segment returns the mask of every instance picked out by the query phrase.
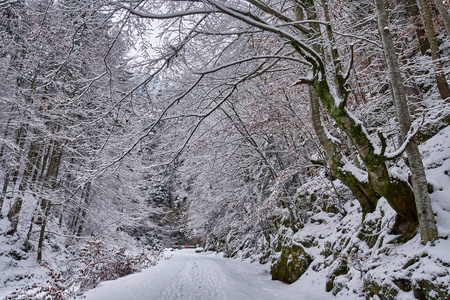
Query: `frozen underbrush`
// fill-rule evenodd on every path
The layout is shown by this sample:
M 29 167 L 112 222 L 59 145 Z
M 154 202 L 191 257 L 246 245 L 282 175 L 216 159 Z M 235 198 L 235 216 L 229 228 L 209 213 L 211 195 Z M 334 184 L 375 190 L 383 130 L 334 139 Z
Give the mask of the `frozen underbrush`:
M 32 248 L 25 248 L 23 244 L 22 231 L 12 235 L 5 234 L 10 222 L 4 217 L 0 222 L 0 299 L 18 299 L 22 300 L 49 299 L 67 299 L 80 296 L 86 291 L 96 287 L 101 281 L 112 280 L 134 273 L 154 265 L 161 257 L 161 251 L 145 250 L 139 246 L 129 237 L 117 235 L 115 240 L 94 237 L 84 238 L 73 236 L 68 237 L 48 235 L 46 240 L 48 244 L 43 261 L 39 263 L 36 260 L 36 251 Z M 123 243 L 126 238 L 128 243 Z

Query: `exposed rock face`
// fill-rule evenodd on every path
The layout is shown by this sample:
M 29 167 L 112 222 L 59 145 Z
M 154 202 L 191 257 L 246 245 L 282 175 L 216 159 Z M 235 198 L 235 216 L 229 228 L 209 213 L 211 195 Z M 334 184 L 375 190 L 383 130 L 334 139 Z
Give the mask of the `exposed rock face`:
M 279 280 L 288 283 L 292 283 L 296 281 L 307 269 L 313 260 L 305 251 L 302 246 L 293 244 L 288 245 L 281 247 L 281 253 L 278 258 L 273 260 L 271 267 L 271 274 L 273 280 Z

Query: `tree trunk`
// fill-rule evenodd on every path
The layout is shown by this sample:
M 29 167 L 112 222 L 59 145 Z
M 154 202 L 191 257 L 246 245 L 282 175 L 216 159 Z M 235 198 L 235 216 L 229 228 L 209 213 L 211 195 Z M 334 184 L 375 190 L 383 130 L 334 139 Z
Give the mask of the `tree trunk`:
M 380 196 L 376 193 L 368 182 L 364 182 L 355 177 L 354 173 L 343 171 L 344 163 L 342 154 L 339 148 L 328 137 L 323 126 L 320 115 L 319 97 L 314 89 L 310 86 L 308 86 L 309 96 L 309 102 L 310 118 L 313 129 L 320 143 L 324 150 L 329 168 L 334 176 L 342 181 L 352 192 L 355 197 L 359 202 L 362 208 L 363 213 L 363 217 L 368 213 L 375 211 L 376 204 Z
M 87 210 L 90 204 L 91 192 L 91 182 L 88 182 L 84 187 L 84 189 L 81 197 L 83 201 L 81 209 L 81 214 L 79 214 L 79 221 L 77 225 L 78 228 L 76 230 L 76 235 L 79 236 L 81 235 L 84 229 L 84 225 L 86 216 L 87 214 Z
M 444 24 L 446 28 L 448 36 L 450 36 L 450 17 L 444 4 L 442 0 L 434 0 L 436 6 L 442 18 Z
M 11 227 L 8 231 L 8 234 L 14 234 L 17 230 L 19 215 L 21 211 L 22 206 L 24 197 L 24 194 L 27 189 L 30 177 L 32 176 L 34 169 L 35 171 L 37 161 L 39 156 L 37 142 L 32 140 L 28 153 L 27 160 L 24 171 L 21 181 L 19 185 L 19 191 L 18 195 L 10 209 L 7 216 L 11 223 Z
M 24 148 L 25 143 L 27 134 L 28 127 L 29 126 L 25 124 L 21 124 L 21 125 L 17 131 L 16 142 L 17 147 L 18 145 L 18 151 L 17 151 L 15 156 L 16 156 L 15 162 L 19 165 L 19 162 L 21 157 L 20 150 Z M 20 170 L 19 166 L 17 166 L 13 169 L 12 173 L 12 181 L 14 185 L 16 184 L 19 174 Z
M 334 100 L 335 100 L 326 80 L 316 80 L 311 83 L 323 103 L 338 126 L 342 130 L 347 134 L 358 151 L 361 159 L 367 170 L 369 183 L 376 192 L 387 200 L 391 207 L 410 224 L 408 231 L 412 231 L 417 224 L 417 216 L 413 191 L 407 182 L 390 176 L 386 163 L 387 159 L 382 153 L 378 153 L 368 136 L 366 131 L 361 122 L 351 115 L 345 106 L 345 101 L 338 106 L 335 105 Z
M 55 187 L 62 155 L 62 148 L 58 141 L 54 141 L 54 145 L 48 167 L 43 186 L 44 190 L 53 190 Z M 45 234 L 47 219 L 49 215 L 51 207 L 51 202 L 48 198 L 44 198 L 41 202 L 41 208 L 43 216 L 43 219 L 40 231 L 40 235 L 38 243 L 38 250 L 37 261 L 42 261 L 42 257 L 43 243 Z
M 3 186 L 2 192 L 0 195 L 0 216 L 2 216 L 2 207 L 5 199 L 9 184 L 10 180 L 10 170 L 7 170 L 5 174 Z
M 10 184 L 12 179 L 13 184 L 15 185 L 19 174 L 20 168 L 19 163 L 21 156 L 20 150 L 23 149 L 25 142 L 27 128 L 26 130 L 27 125 L 21 124 L 19 128 L 16 132 L 16 137 L 15 142 L 18 148 L 15 153 L 14 158 L 13 165 L 9 167 L 5 174 L 3 185 L 2 193 L 0 195 L 0 214 L 1 214 L 3 203 L 5 198 L 8 191 L 8 188 Z
M 406 96 L 404 91 L 402 79 L 392 39 L 388 25 L 386 12 L 383 0 L 375 0 L 378 18 L 378 23 L 380 34 L 382 39 L 386 62 L 391 83 L 391 87 L 401 134 L 404 139 L 410 129 L 411 125 Z M 413 188 L 420 228 L 421 239 L 424 244 L 437 238 L 437 230 L 433 213 L 431 207 L 431 203 L 427 191 L 427 183 L 421 157 L 415 140 L 413 139 L 406 148 L 406 152 L 408 156 L 412 178 Z
M 446 80 L 442 62 L 440 54 L 439 45 L 438 45 L 430 11 L 428 6 L 425 0 L 417 0 L 419 5 L 421 15 L 423 20 L 428 41 L 430 45 L 431 54 L 434 68 L 434 73 L 438 89 L 442 99 L 450 98 L 450 89 Z
M 5 152 L 6 142 L 8 135 L 8 133 L 11 121 L 11 118 L 9 118 L 7 122 L 4 134 L 4 142 L 2 144 L 0 151 L 0 160 L 2 161 L 2 165 L 5 166 L 4 154 Z M 1 205 L 0 207 L 0 212 L 1 210 Z
M 416 0 L 408 0 L 408 6 L 411 14 L 413 18 L 413 22 L 419 43 L 420 50 L 422 54 L 425 54 L 428 49 L 430 49 L 430 46 L 421 20 L 420 13 L 419 9 L 417 5 Z

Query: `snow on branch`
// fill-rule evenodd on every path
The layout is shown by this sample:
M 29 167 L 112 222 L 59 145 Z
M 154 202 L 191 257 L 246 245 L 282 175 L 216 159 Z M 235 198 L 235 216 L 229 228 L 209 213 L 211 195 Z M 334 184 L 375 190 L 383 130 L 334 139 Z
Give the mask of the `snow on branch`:
M 220 11 L 246 23 L 266 31 L 274 33 L 290 41 L 292 45 L 306 60 L 312 64 L 317 66 L 320 72 L 325 72 L 324 62 L 319 54 L 313 49 L 305 44 L 300 40 L 292 34 L 266 22 L 248 12 L 242 11 L 234 7 L 231 7 L 227 4 L 217 1 L 213 0 L 209 0 L 208 2 L 218 8 Z
M 363 183 L 367 183 L 368 181 L 368 174 L 367 172 L 363 170 L 358 168 L 349 161 L 347 160 L 345 160 L 345 165 L 339 168 L 344 172 L 346 172 L 352 174 L 359 182 Z
M 216 68 L 199 72 L 195 72 L 195 73 L 200 74 L 207 74 L 216 72 L 220 70 L 234 65 L 239 64 L 253 60 L 262 59 L 276 59 L 281 60 L 279 59 L 290 60 L 295 61 L 310 66 L 310 64 L 306 61 L 296 58 L 288 56 L 278 55 L 266 55 L 262 56 L 256 56 L 247 58 L 237 61 L 232 62 L 224 65 L 222 65 Z
M 270 7 L 269 6 L 269 5 L 258 0 L 247 0 L 247 1 L 260 9 L 265 12 L 283 21 L 284 21 L 300 30 L 302 33 L 307 34 L 310 32 L 310 29 L 305 27 L 300 23 L 295 22 L 282 13 Z
M 412 125 L 410 128 L 405 138 L 403 143 L 395 152 L 389 153 L 384 154 L 384 157 L 388 159 L 393 159 L 398 157 L 404 152 L 406 148 L 418 132 L 420 128 L 424 121 L 424 116 L 422 116 L 422 120 L 421 121 L 417 126 L 415 129 Z
M 220 36 L 240 35 L 247 34 L 254 34 L 263 32 L 263 30 L 249 30 L 233 31 L 225 32 L 213 31 L 213 32 L 201 30 L 196 30 L 195 32 L 199 34 L 207 35 Z
M 360 40 L 371 44 L 375 46 L 380 49 L 383 49 L 383 47 L 378 43 L 367 38 L 362 37 L 351 34 L 344 33 L 333 30 L 333 34 L 334 33 L 341 36 L 348 37 Z
M 141 18 L 158 19 L 168 19 L 175 18 L 192 15 L 205 14 L 216 13 L 221 11 L 214 9 L 203 9 L 189 10 L 171 13 L 166 13 L 158 14 L 138 11 L 132 8 L 121 5 L 121 7 L 127 10 L 132 14 Z

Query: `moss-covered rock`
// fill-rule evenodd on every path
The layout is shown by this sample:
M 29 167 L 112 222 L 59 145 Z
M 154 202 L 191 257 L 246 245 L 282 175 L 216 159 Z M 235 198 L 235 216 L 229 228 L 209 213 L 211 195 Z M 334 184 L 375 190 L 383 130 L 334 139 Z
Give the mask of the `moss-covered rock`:
M 344 259 L 341 259 L 339 265 L 332 270 L 331 274 L 327 277 L 326 284 L 326 291 L 328 292 L 333 291 L 333 294 L 335 295 L 339 292 L 337 291 L 342 289 L 342 287 L 335 287 L 334 282 L 335 278 L 339 276 L 347 274 L 349 270 L 348 264 L 346 258 L 342 258 Z
M 444 299 L 446 300 L 450 299 L 450 288 L 448 284 L 438 283 L 433 281 L 425 280 L 419 280 L 413 283 L 413 291 L 414 295 L 417 299 L 430 300 L 440 300 Z
M 397 286 L 403 291 L 408 292 L 412 290 L 412 284 L 410 279 L 404 278 L 393 279 L 393 283 Z
M 333 244 L 332 246 L 331 242 L 327 241 L 325 244 L 325 246 L 323 250 L 322 250 L 320 254 L 324 256 L 326 258 L 327 258 L 334 253 L 333 248 Z
M 368 299 L 372 299 L 376 296 L 378 296 L 378 299 L 385 300 L 396 300 L 396 298 L 399 292 L 398 288 L 392 283 L 388 282 L 381 283 L 374 280 L 369 279 L 364 281 L 365 289 L 365 293 L 366 291 L 365 298 Z
M 319 244 L 318 243 L 315 239 L 315 236 L 311 235 L 304 237 L 299 243 L 303 245 L 303 247 L 308 248 L 315 247 Z
M 322 204 L 322 210 L 325 212 L 333 214 L 337 214 L 340 212 L 339 208 L 335 204 L 330 201 L 326 201 L 325 199 L 329 197 L 327 195 L 323 195 L 323 198 L 324 200 Z
M 380 230 L 381 230 L 381 218 L 377 218 L 379 219 L 371 220 L 366 220 L 363 222 L 361 230 L 358 235 L 358 238 L 366 242 L 370 249 L 371 248 L 375 245 L 378 239 Z
M 420 143 L 424 142 L 432 137 L 441 130 L 446 127 L 450 124 L 450 115 L 447 111 L 443 110 L 437 117 L 440 121 L 427 124 L 420 129 L 416 136 L 416 140 Z
M 288 283 L 292 283 L 296 281 L 307 269 L 313 260 L 305 251 L 303 247 L 299 245 L 292 244 L 290 245 L 283 245 L 279 257 L 272 262 L 271 269 L 272 280 L 279 280 Z

